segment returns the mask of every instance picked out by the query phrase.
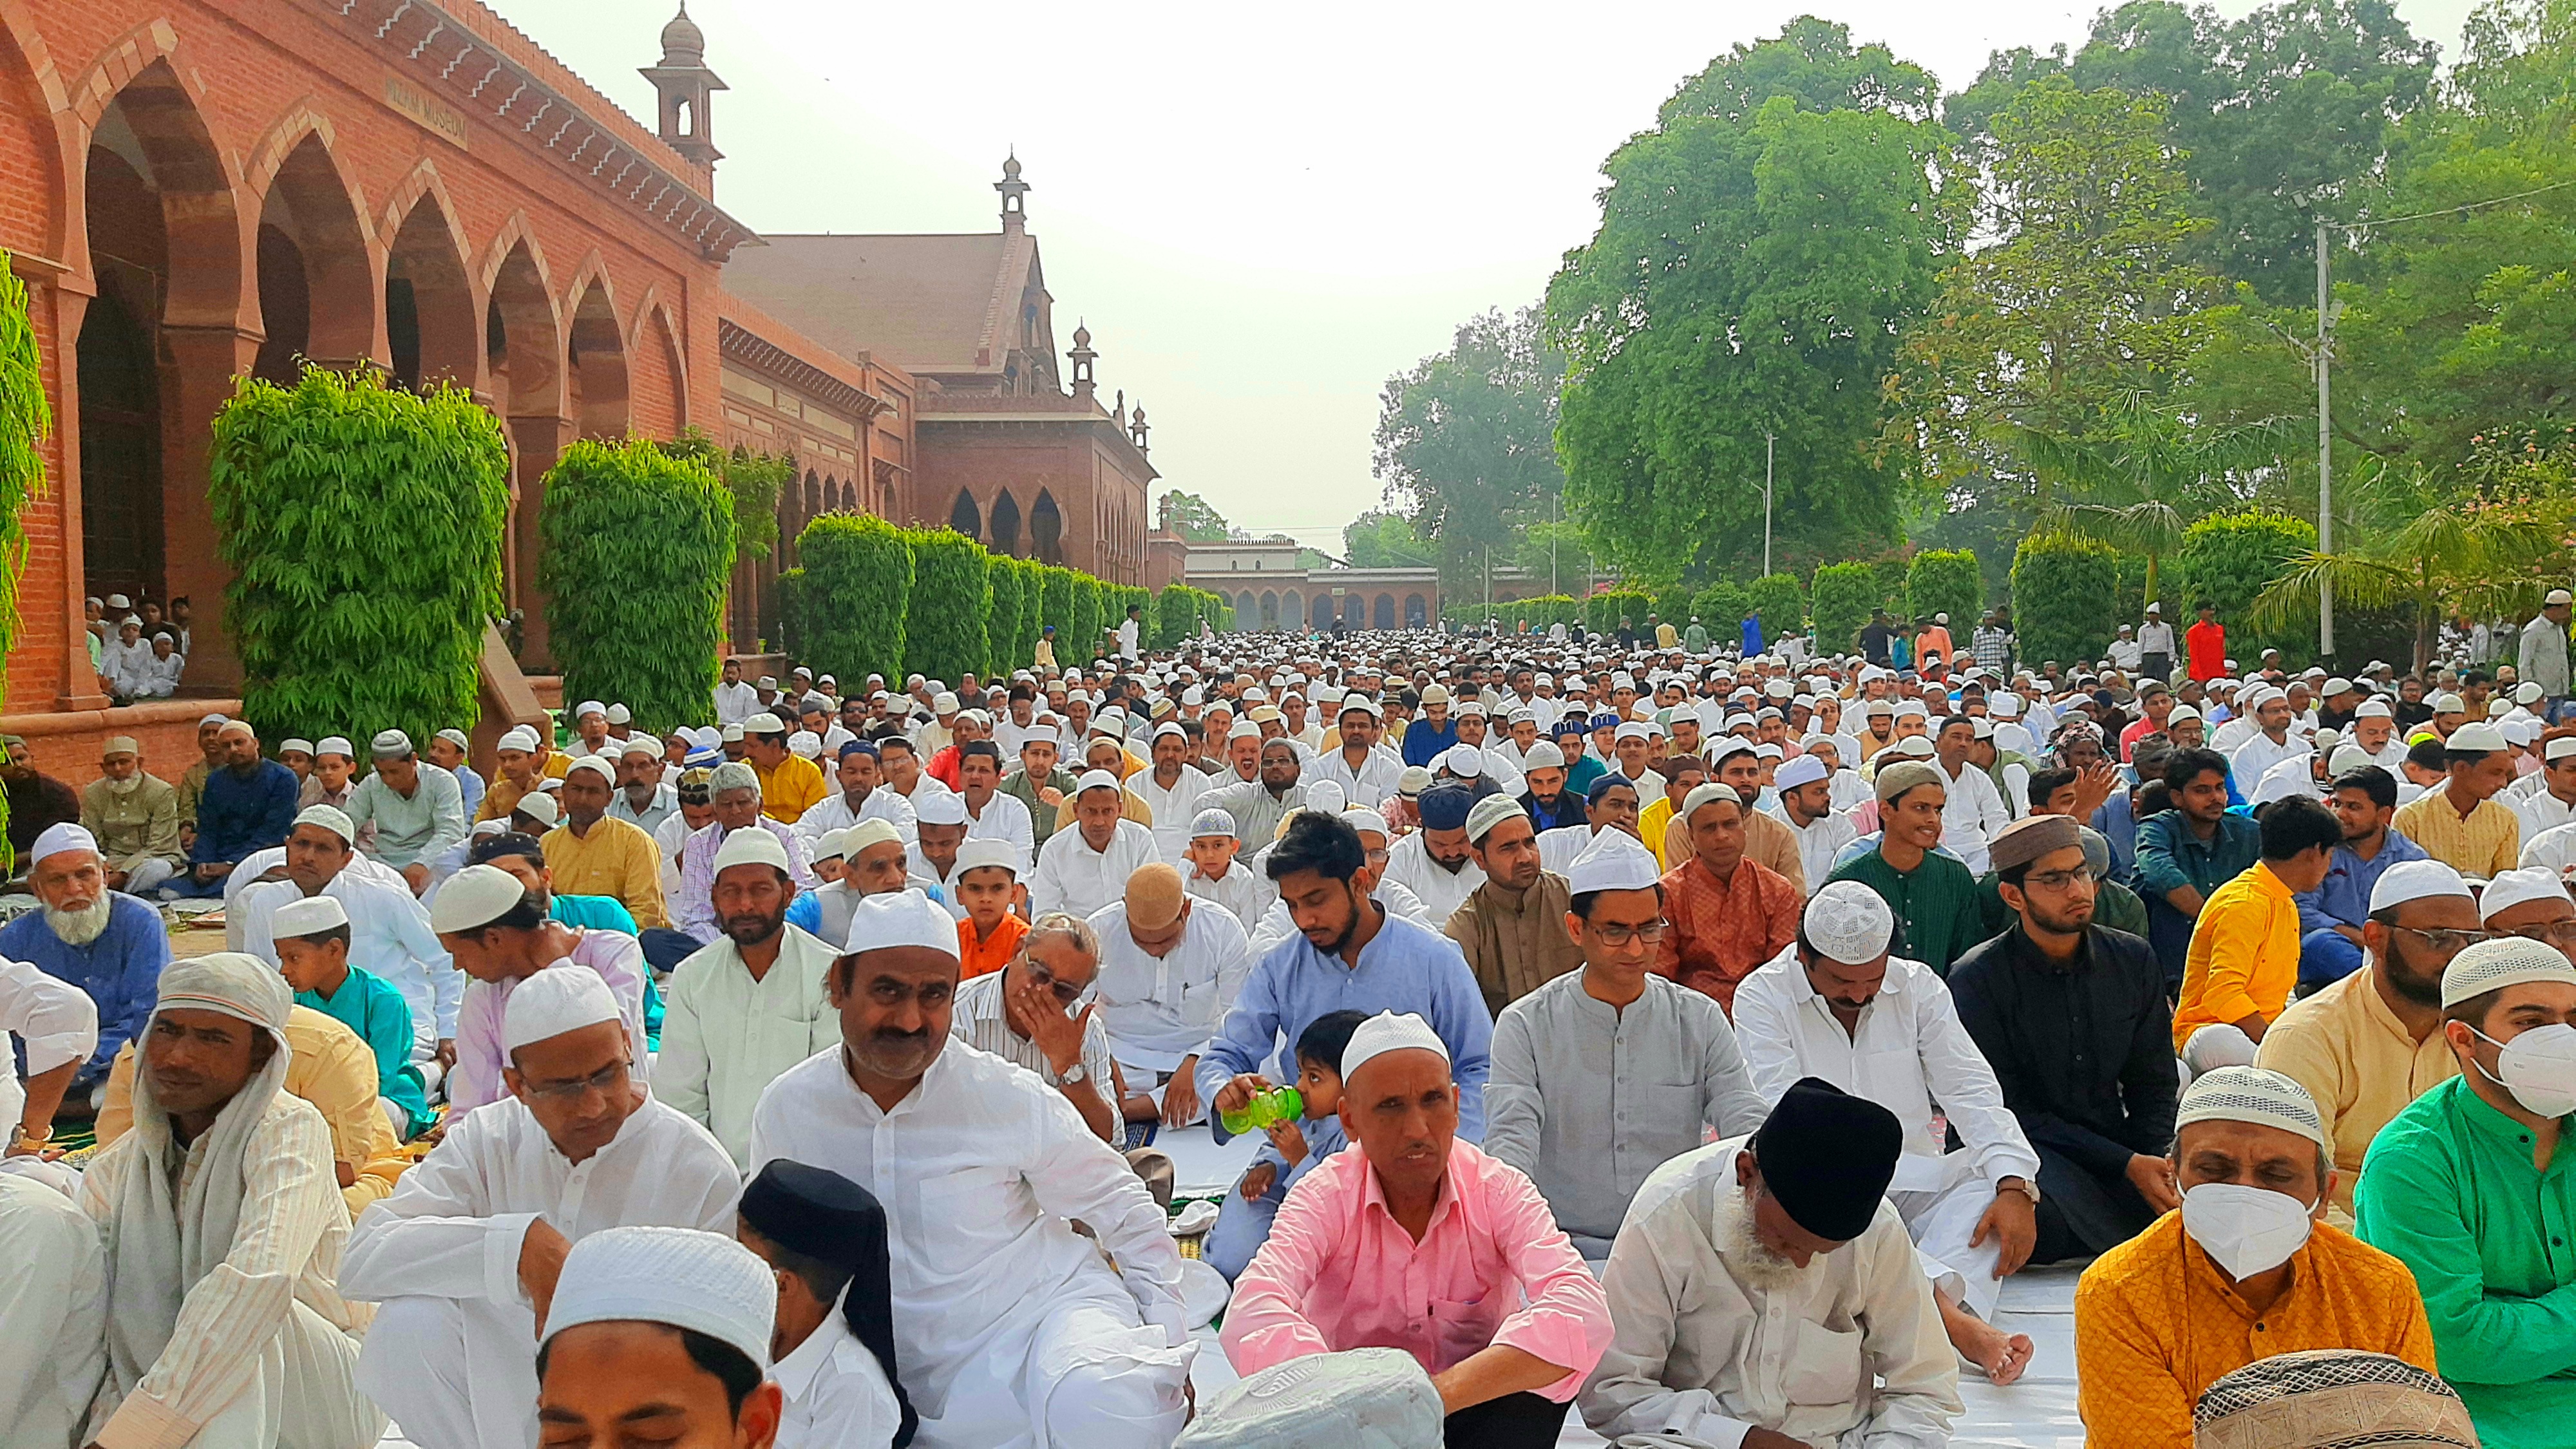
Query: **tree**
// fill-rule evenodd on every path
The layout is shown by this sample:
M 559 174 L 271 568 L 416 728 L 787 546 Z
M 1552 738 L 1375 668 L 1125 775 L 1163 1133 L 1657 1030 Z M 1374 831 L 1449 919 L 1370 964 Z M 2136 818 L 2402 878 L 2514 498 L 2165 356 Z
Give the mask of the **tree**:
M 1551 280 L 1546 305 L 1550 333 L 1569 358 L 1557 439 L 1567 472 L 1567 509 L 1603 558 L 1634 578 L 1754 571 L 1761 558 L 1765 432 L 1778 435 L 1777 551 L 1793 560 L 1842 558 L 1895 535 L 1897 471 L 1863 451 L 1884 425 L 1880 381 L 1897 365 L 1899 326 L 1933 298 L 1940 258 L 1955 247 L 1956 193 L 1934 185 L 1948 158 L 1948 134 L 1921 117 L 1930 77 L 1873 49 L 1854 52 L 1842 27 L 1804 20 L 1775 40 L 1740 48 L 1683 87 L 1656 130 L 1634 137 L 1607 160 L 1602 226 Z
M 1232 536 L 1231 525 L 1215 508 L 1198 495 L 1176 489 L 1165 492 L 1160 502 L 1161 528 L 1192 542 L 1222 542 Z
M 1374 444 L 1374 466 L 1390 507 L 1406 514 L 1415 538 L 1433 542 L 1446 586 L 1463 587 L 1493 553 L 1510 559 L 1522 529 L 1549 520 L 1565 481 L 1556 453 L 1557 389 L 1565 364 L 1542 336 L 1536 307 L 1509 315 L 1493 309 L 1460 325 L 1448 351 L 1427 358 L 1385 383 Z
M 539 522 L 544 546 L 538 576 L 549 601 L 550 636 L 569 698 L 625 701 L 642 727 L 654 731 L 714 722 L 713 693 L 723 646 L 728 585 L 737 554 L 735 497 L 699 456 L 638 439 L 617 443 L 584 438 L 568 446 L 547 473 Z
M 1421 541 L 1410 522 L 1398 514 L 1372 510 L 1344 527 L 1343 536 L 1349 564 L 1357 568 L 1419 567 L 1436 564 L 1433 547 Z
M 44 482 L 43 441 L 51 426 L 50 402 L 43 382 L 37 338 L 28 318 L 26 289 L 10 270 L 8 253 L 0 250 L 0 661 L 4 661 L 14 642 L 18 623 L 17 592 L 26 552 L 21 510 L 42 492 Z M 4 835 L 0 835 L 0 869 L 8 869 L 12 859 Z M 5 797 L 0 795 L 0 828 L 8 822 Z

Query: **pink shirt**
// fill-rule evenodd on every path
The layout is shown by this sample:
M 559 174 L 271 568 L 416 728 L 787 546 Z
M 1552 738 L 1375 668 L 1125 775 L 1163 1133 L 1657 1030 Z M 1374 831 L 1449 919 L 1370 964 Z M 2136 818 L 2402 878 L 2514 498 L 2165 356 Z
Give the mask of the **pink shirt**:
M 1328 1156 L 1289 1192 L 1264 1245 L 1237 1283 L 1219 1339 L 1240 1375 L 1306 1355 L 1377 1346 L 1402 1348 L 1435 1375 L 1493 1344 L 1507 1344 L 1571 1372 L 1537 1392 L 1556 1401 L 1571 1401 L 1610 1343 L 1613 1328 L 1606 1296 L 1528 1177 L 1461 1140 L 1452 1143 L 1444 1188 L 1419 1244 L 1392 1218 L 1376 1173 L 1358 1147 Z
M 504 1029 L 506 1003 L 517 981 L 494 983 L 469 980 L 459 1011 L 456 1062 L 447 1078 L 451 1108 L 459 1114 L 508 1095 L 501 1071 L 507 1063 Z M 648 1059 L 643 1024 L 643 973 L 646 968 L 637 938 L 617 931 L 586 929 L 566 956 L 547 969 L 571 965 L 593 969 L 608 983 L 626 1022 L 634 1063 L 639 1073 Z

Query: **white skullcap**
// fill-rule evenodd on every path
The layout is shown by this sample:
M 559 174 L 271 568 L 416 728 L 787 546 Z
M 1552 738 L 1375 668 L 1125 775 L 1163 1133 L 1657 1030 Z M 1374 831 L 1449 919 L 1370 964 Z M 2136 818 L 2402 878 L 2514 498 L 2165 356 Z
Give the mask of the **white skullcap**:
M 852 831 L 848 827 L 826 831 L 816 838 L 809 858 L 814 861 L 845 858 L 847 840 Z
M 40 833 L 28 852 L 30 862 L 40 862 L 52 855 L 69 851 L 83 851 L 94 855 L 100 853 L 96 840 L 90 831 L 74 822 L 58 822 Z
M 552 827 L 560 821 L 560 807 L 552 795 L 539 790 L 525 793 L 512 807 L 512 814 L 524 814 L 543 826 Z
M 195 958 L 177 960 L 164 968 L 157 981 L 155 1014 L 166 1009 L 209 1010 L 262 1027 L 281 1037 L 293 1006 L 292 993 L 280 972 L 258 957 L 238 952 L 218 952 Z
M 2393 710 L 2385 699 L 2373 698 L 2365 701 L 2354 710 L 2354 719 L 2383 718 L 2393 718 Z
M 1449 748 L 1438 757 L 1437 764 L 1457 776 L 1480 779 L 1486 770 L 1482 750 L 1473 745 L 1461 744 Z
M 2205 717 L 2197 707 L 2187 704 L 2178 704 L 2169 713 L 2167 720 L 2168 727 L 2174 724 L 2191 720 L 2200 720 Z
M 594 700 L 581 702 L 574 708 L 573 717 L 576 721 L 591 714 L 601 714 L 604 718 L 607 712 L 604 703 Z
M 2518 747 L 2526 747 L 2538 741 L 2545 727 L 2540 721 L 2527 717 L 2503 720 L 2498 726 L 2500 732 L 2509 744 Z M 2502 701 L 2496 701 L 2501 706 L 2510 710 L 2510 705 Z
M 1523 755 L 1523 767 L 1526 772 L 1544 768 L 1566 768 L 1564 753 L 1553 741 L 1542 740 L 1533 743 Z
M 596 970 L 566 959 L 517 982 L 505 1004 L 504 1045 L 507 1052 L 598 1023 L 623 1021 L 614 993 Z
M 1827 883 L 1807 902 L 1802 919 L 1802 934 L 1817 952 L 1842 965 L 1866 965 L 1887 955 L 1894 932 L 1894 916 L 1884 899 L 1868 886 L 1856 881 L 1836 881 Z
M 310 740 L 297 737 L 289 737 L 279 744 L 279 754 L 300 752 L 308 756 L 318 753 L 315 744 Z
M 519 905 L 527 892 L 519 878 L 498 867 L 486 864 L 469 866 L 455 874 L 439 889 L 431 905 L 431 925 L 436 934 L 449 934 L 485 927 Z
M 615 782 L 615 768 L 604 755 L 592 754 L 575 759 L 567 769 L 566 776 L 573 772 L 587 771 L 594 773 L 613 786 Z
M 2453 752 L 2491 752 L 2503 749 L 2507 746 L 2502 732 L 2493 724 L 2482 722 L 2459 725 L 2445 743 L 2446 750 Z
M 1155 729 L 1151 737 L 1156 742 L 1165 737 L 1179 738 L 1186 741 L 1188 737 L 1186 730 L 1178 723 L 1166 722 Z
M 632 723 L 632 713 L 628 706 L 623 703 L 612 703 L 606 713 L 607 722 L 613 725 L 628 725 Z
M 1774 787 L 1783 791 L 1826 780 L 1828 772 L 1821 760 L 1803 754 L 1786 762 L 1775 772 Z
M 1614 741 L 1623 741 L 1631 739 L 1644 740 L 1652 739 L 1652 732 L 1646 724 L 1638 721 L 1632 721 L 1618 725 L 1614 735 Z
M 2515 702 L 2526 705 L 2537 703 L 2545 697 L 2545 688 L 2537 682 L 2526 681 L 2516 686 L 2514 694 Z
M 339 836 L 345 843 L 353 843 L 356 827 L 346 812 L 335 806 L 318 803 L 301 810 L 293 820 L 294 826 L 313 825 L 324 828 Z
M 1260 738 L 1260 727 L 1247 719 L 1237 722 L 1230 727 L 1226 737 L 1228 741 L 1247 738 L 1256 739 Z
M 2444 691 L 2435 693 L 2426 703 L 2431 710 L 2436 714 L 2465 712 L 2465 700 L 2455 692 Z
M 969 818 L 964 798 L 956 792 L 942 789 L 923 789 L 914 805 L 917 823 L 922 825 L 951 826 L 966 825 Z
M 1361 1348 L 1335 1353 L 1312 1353 L 1248 1375 L 1204 1402 L 1179 1444 L 1186 1449 L 1410 1449 L 1441 1441 L 1442 1401 L 1426 1370 L 1408 1352 L 1390 1348 Z
M 2339 777 L 2353 769 L 2376 766 L 2372 756 L 2355 744 L 2343 744 L 2336 747 L 2329 758 L 2329 775 Z
M 1445 1064 L 1451 1060 L 1447 1045 L 1420 1015 L 1383 1011 L 1357 1024 L 1342 1053 L 1342 1076 L 1346 1084 L 1367 1060 L 1384 1053 L 1407 1049 L 1424 1049 L 1438 1054 Z
M 745 732 L 744 727 L 740 722 L 724 724 L 718 732 L 718 743 L 735 743 L 743 741 Z
M 2545 867 L 2500 872 L 2487 883 L 2479 897 L 2479 909 L 2482 920 L 2489 920 L 2512 906 L 2537 900 L 2569 901 L 2568 893 L 2555 871 Z
M 1478 799 L 1468 813 L 1465 828 L 1469 843 L 1480 843 L 1490 831 L 1504 821 L 1515 817 L 1527 819 L 1527 813 L 1515 798 L 1498 792 Z
M 959 845 L 954 861 L 952 879 L 959 879 L 972 868 L 997 867 L 1010 871 L 1015 878 L 1026 873 L 1023 853 L 1016 842 L 1008 839 L 987 837 L 966 840 Z
M 2553 762 L 2576 754 L 2576 735 L 2562 735 L 2549 741 L 2544 750 L 2544 762 Z
M 314 748 L 314 753 L 332 753 L 354 758 L 355 752 L 353 744 L 347 737 L 334 735 L 322 738 Z
M 955 959 L 959 956 L 957 922 L 947 909 L 916 888 L 863 897 L 854 910 L 845 941 L 844 954 L 911 946 L 934 950 Z
M 666 752 L 662 742 L 649 735 L 638 734 L 625 741 L 620 751 L 621 757 L 640 754 L 651 757 L 659 757 Z
M 842 844 L 844 859 L 854 859 L 865 850 L 876 845 L 891 842 L 900 842 L 900 832 L 892 823 L 880 818 L 869 818 L 858 822 L 847 828 Z
M 740 722 L 739 728 L 746 734 L 785 734 L 787 725 L 774 714 L 765 711 L 753 715 Z
M 2539 981 L 2556 981 L 2576 984 L 2576 963 L 2548 944 L 2515 936 L 2507 936 L 2471 945 L 2460 952 L 2445 969 L 2442 980 L 2442 1006 L 2447 1009 L 2463 1001 L 2511 985 Z
M 1122 786 L 1118 776 L 1112 772 L 1104 769 L 1094 769 L 1086 772 L 1077 779 L 1075 792 L 1076 796 L 1095 789 L 1121 790 Z
M 1381 836 L 1391 836 L 1393 832 L 1385 818 L 1378 810 L 1363 807 L 1350 807 L 1339 817 L 1356 832 L 1377 834 Z
M 545 1323 L 548 1339 L 570 1328 L 590 1323 L 633 1321 L 657 1323 L 705 1334 L 738 1350 L 757 1367 L 767 1370 L 778 1297 L 776 1280 L 768 1264 L 730 1237 L 691 1228 L 623 1225 L 588 1234 L 573 1245 L 562 1264 Z
M 712 873 L 717 875 L 734 866 L 755 864 L 771 866 L 782 872 L 790 871 L 788 854 L 784 845 L 768 830 L 755 824 L 731 832 L 723 838 L 713 860 Z
M 1656 885 L 1662 873 L 1648 849 L 1623 830 L 1601 829 L 1570 866 L 1567 875 L 1570 892 L 1577 895 L 1604 890 L 1646 890 Z
M 819 758 L 821 751 L 821 737 L 811 731 L 799 730 L 788 736 L 787 745 L 791 753 L 810 760 Z
M 1898 742 L 1892 747 L 1892 751 L 1901 758 L 1918 759 L 1928 759 L 1933 757 L 1936 751 L 1929 735 L 1915 735 Z
M 463 730 L 451 727 L 438 730 L 433 738 L 447 741 L 460 750 L 469 750 L 471 746 L 470 738 Z
M 943 690 L 935 694 L 932 704 L 933 713 L 954 713 L 960 708 L 960 702 L 955 693 Z
M 1696 810 L 1710 804 L 1722 802 L 1742 804 L 1741 796 L 1731 787 L 1720 782 L 1710 781 L 1695 787 L 1685 795 L 1678 817 L 1687 825 Z
M 2473 899 L 2468 886 L 2456 870 L 2441 861 L 2427 858 L 2400 862 L 2389 866 L 2379 877 L 2370 895 L 2368 908 L 2371 913 L 2389 910 L 2413 900 L 2448 897 Z
M 1306 785 L 1306 808 L 1320 813 L 1340 815 L 1349 804 L 1347 794 L 1338 781 L 1319 780 Z
M 1212 807 L 1198 811 L 1191 825 L 1191 838 L 1218 836 L 1232 837 L 1237 830 L 1232 816 L 1223 809 Z
M 270 918 L 272 939 L 283 940 L 319 934 L 351 924 L 344 907 L 338 899 L 327 893 L 289 901 L 277 907 Z
M 504 732 L 496 744 L 497 750 L 512 750 L 533 753 L 539 749 L 539 737 L 534 729 L 526 725 L 517 725 Z
M 2280 1072 L 2249 1065 L 2220 1066 L 2201 1075 L 2183 1092 L 2176 1118 L 2176 1129 L 2202 1121 L 2229 1121 L 2272 1127 L 2307 1138 L 2331 1154 L 2332 1143 L 2314 1099 L 2296 1080 Z

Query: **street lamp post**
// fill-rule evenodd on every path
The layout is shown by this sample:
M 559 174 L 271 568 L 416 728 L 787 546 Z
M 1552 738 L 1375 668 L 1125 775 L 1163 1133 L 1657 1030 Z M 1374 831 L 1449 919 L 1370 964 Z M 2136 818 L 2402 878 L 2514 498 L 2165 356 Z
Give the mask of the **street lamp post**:
M 1765 482 L 1764 575 L 1768 576 L 1772 571 L 1772 520 L 1773 514 L 1775 435 L 1766 429 L 1766 463 Z

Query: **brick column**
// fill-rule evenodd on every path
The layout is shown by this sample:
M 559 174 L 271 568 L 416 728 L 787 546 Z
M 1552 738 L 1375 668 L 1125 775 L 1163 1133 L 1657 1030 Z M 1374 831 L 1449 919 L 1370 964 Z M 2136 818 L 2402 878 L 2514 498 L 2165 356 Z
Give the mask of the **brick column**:
M 161 392 L 163 498 L 167 586 L 171 596 L 188 595 L 193 607 L 186 683 L 191 692 L 237 695 L 244 676 L 224 622 L 225 591 L 231 571 L 220 559 L 208 481 L 212 417 L 233 394 L 236 376 L 249 370 L 258 354 L 260 335 L 234 327 L 163 326 L 160 343 L 173 362 L 162 369 Z M 79 536 L 77 521 L 67 525 L 75 544 Z
M 50 338 L 55 350 L 56 417 L 53 432 L 54 455 L 51 488 L 60 508 L 62 589 L 58 599 L 26 601 L 26 622 L 40 629 L 49 616 L 61 620 L 65 650 L 55 701 L 57 711 L 103 710 L 111 703 L 100 689 L 87 652 L 84 604 L 86 599 L 80 445 L 80 401 L 75 349 L 91 296 L 70 290 L 58 280 L 30 288 L 31 307 L 50 309 Z
M 527 673 L 554 673 L 545 615 L 546 600 L 539 583 L 542 548 L 540 527 L 545 475 L 579 431 L 573 419 L 547 416 L 520 416 L 507 420 L 516 454 L 517 527 L 516 531 L 517 591 L 510 603 L 524 613 L 523 644 L 519 662 Z

